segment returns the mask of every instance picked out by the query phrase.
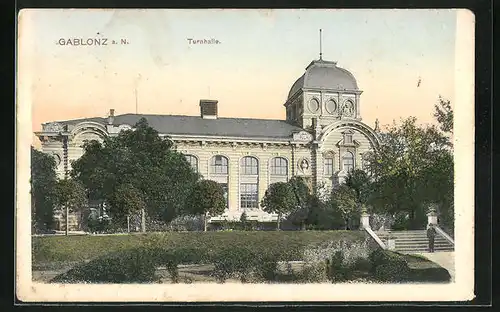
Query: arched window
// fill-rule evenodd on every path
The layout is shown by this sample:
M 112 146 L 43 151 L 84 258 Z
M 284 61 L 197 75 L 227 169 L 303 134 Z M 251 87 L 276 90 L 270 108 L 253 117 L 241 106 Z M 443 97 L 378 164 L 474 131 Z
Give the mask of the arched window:
M 213 174 L 220 174 L 227 175 L 228 173 L 228 159 L 225 157 L 221 155 L 216 155 L 211 158 L 210 167 L 210 173 Z
M 195 156 L 191 155 L 185 155 L 186 160 L 187 160 L 195 172 L 198 172 L 198 160 Z
M 242 175 L 258 175 L 258 161 L 255 157 L 247 156 L 241 159 L 240 167 L 240 171 Z
M 354 169 L 354 157 L 352 153 L 350 152 L 346 152 L 343 156 L 342 160 L 343 166 L 343 170 L 347 172 L 348 171 L 350 171 Z
M 287 176 L 288 172 L 288 163 L 286 159 L 282 157 L 276 157 L 271 160 L 271 175 L 276 176 Z

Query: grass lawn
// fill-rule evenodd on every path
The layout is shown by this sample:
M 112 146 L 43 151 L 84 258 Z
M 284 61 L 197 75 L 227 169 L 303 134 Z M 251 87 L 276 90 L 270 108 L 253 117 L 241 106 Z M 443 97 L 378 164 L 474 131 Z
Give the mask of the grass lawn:
M 348 241 L 363 241 L 368 236 L 362 231 L 232 231 L 230 232 L 173 232 L 141 234 L 99 236 L 45 236 L 32 238 L 32 251 L 33 267 L 53 264 L 53 265 L 76 261 L 89 260 L 117 251 L 146 246 L 165 249 L 174 249 L 179 247 L 197 249 L 201 248 L 214 251 L 235 246 L 243 246 L 247 248 L 259 250 L 288 250 L 291 255 L 292 260 L 301 260 L 299 255 L 306 246 L 344 239 Z
M 225 265 L 231 265 L 237 270 L 242 263 L 251 263 L 265 264 L 269 256 L 280 264 L 274 279 L 269 282 L 288 283 L 296 283 L 311 282 L 304 270 L 303 255 L 306 248 L 337 241 L 362 242 L 369 236 L 363 231 L 234 231 L 230 232 L 174 232 L 122 235 L 98 236 L 55 236 L 33 237 L 33 257 L 32 267 L 34 281 L 49 282 L 57 276 L 70 276 L 87 281 L 111 278 L 124 281 L 171 283 L 172 279 L 168 266 L 177 268 L 179 283 L 217 282 L 216 276 Z M 409 269 L 409 282 L 449 282 L 449 274 L 445 269 L 423 257 L 401 254 Z M 370 272 L 365 269 L 354 269 L 349 280 L 353 282 L 376 282 Z M 256 270 L 244 274 L 248 277 L 247 282 L 255 281 L 253 274 L 257 274 Z M 225 282 L 240 282 L 237 276 L 228 275 Z M 378 246 L 369 243 L 369 250 L 379 250 Z M 223 266 L 216 269 L 217 264 Z M 171 263 L 172 259 L 178 259 Z

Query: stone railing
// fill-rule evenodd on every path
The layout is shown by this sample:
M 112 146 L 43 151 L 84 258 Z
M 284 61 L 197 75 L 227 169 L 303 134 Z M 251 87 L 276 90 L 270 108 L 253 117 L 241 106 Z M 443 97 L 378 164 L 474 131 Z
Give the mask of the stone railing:
M 385 244 L 377 235 L 371 228 L 369 221 L 370 216 L 368 213 L 364 212 L 361 215 L 361 227 L 373 238 L 382 249 L 387 249 L 387 247 Z
M 437 232 L 438 233 L 444 237 L 447 241 L 454 245 L 455 245 L 454 240 L 454 239 L 449 236 L 445 231 L 438 226 L 435 226 L 435 228 Z

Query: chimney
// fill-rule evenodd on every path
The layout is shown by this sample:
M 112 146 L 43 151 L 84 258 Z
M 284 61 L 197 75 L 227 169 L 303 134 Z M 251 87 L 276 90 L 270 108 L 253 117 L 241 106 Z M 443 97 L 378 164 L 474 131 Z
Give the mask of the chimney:
M 217 105 L 218 101 L 216 100 L 200 100 L 200 113 L 202 118 L 205 119 L 217 119 L 218 112 Z
M 114 109 L 110 109 L 108 119 L 108 124 L 112 125 L 114 121 L 114 114 L 115 110 Z

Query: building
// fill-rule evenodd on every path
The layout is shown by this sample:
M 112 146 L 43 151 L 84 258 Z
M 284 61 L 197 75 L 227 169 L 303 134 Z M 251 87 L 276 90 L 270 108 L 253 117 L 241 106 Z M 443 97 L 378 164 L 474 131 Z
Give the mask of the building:
M 193 167 L 205 178 L 217 181 L 225 189 L 229 208 L 223 216 L 215 217 L 211 221 L 226 219 L 238 220 L 244 210 L 249 218 L 267 223 L 276 220 L 276 216 L 267 214 L 259 208 L 259 204 L 268 186 L 273 182 L 286 181 L 293 176 L 302 176 L 308 181 L 313 189 L 321 185 L 332 187 L 342 181 L 350 169 L 363 167 L 363 158 L 379 144 L 379 138 L 374 130 L 362 122 L 360 97 L 362 93 L 353 75 L 333 62 L 320 58 L 307 65 L 304 74 L 293 83 L 285 103 L 287 117 L 283 120 L 231 118 L 219 118 L 217 100 L 199 100 L 200 116 L 147 115 L 133 114 L 115 115 L 112 108 L 108 117 L 98 117 L 47 123 L 43 125 L 43 130 L 36 133 L 42 143 L 42 151 L 54 155 L 57 162 L 57 172 L 60 178 L 66 176 L 70 169 L 70 161 L 78 158 L 83 154 L 82 145 L 85 140 L 101 139 L 106 136 L 116 135 L 122 130 L 131 128 L 142 116 L 163 136 L 168 136 L 174 143 L 175 148 L 184 154 Z

